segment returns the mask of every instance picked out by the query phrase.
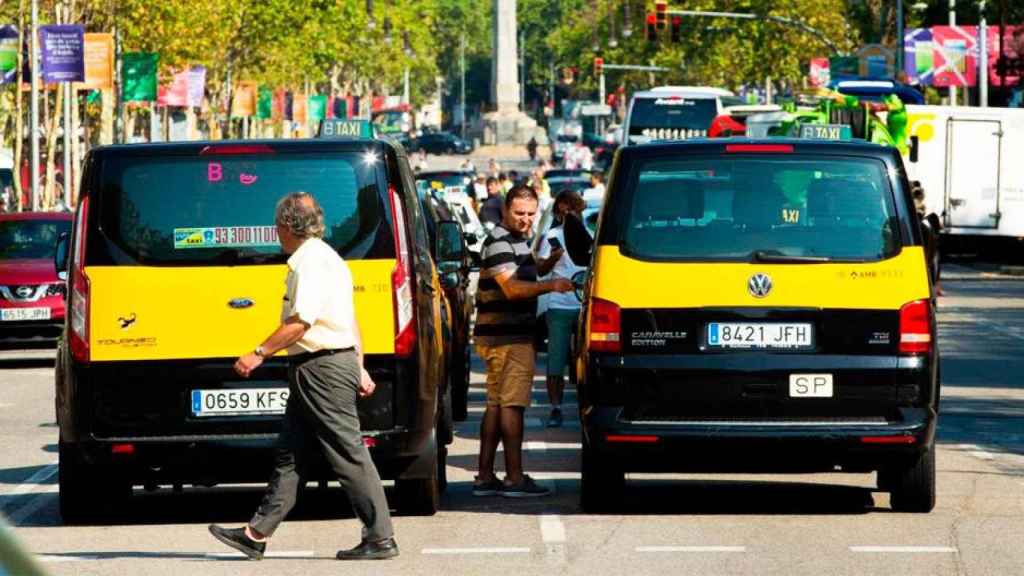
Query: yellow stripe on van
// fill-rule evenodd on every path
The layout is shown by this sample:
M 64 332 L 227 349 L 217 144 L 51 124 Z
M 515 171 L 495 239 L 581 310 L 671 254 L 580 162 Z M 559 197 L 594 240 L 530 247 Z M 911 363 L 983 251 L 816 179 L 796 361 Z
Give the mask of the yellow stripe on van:
M 896 257 L 873 263 L 833 263 L 811 264 L 646 262 L 623 256 L 616 245 L 599 247 L 595 265 L 593 296 L 614 302 L 623 308 L 769 307 L 796 307 L 897 310 L 905 303 L 930 297 L 925 257 L 921 247 L 905 247 Z M 756 298 L 747 291 L 748 280 L 756 273 L 769 274 L 773 287 L 766 297 Z
M 237 357 L 258 345 L 278 327 L 285 288 L 286 266 L 245 265 L 241 266 L 195 267 L 94 266 L 84 269 L 90 280 L 90 335 L 91 357 L 93 361 L 162 360 Z M 395 259 L 348 261 L 354 284 L 354 300 L 365 352 L 369 354 L 389 354 L 394 352 L 394 323 L 391 280 Z M 246 298 L 255 302 L 250 308 L 234 309 L 227 304 L 236 298 Z

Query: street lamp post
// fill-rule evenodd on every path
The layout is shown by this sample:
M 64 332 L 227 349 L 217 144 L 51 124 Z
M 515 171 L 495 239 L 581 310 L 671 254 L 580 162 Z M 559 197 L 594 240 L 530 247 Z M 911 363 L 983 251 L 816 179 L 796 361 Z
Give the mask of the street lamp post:
M 465 50 L 465 33 L 463 32 L 460 37 L 460 96 L 462 115 L 461 119 L 460 134 L 462 139 L 466 139 L 466 122 L 467 118 L 465 81 L 466 73 Z
M 904 4 L 903 0 L 897 0 L 897 49 L 895 62 L 896 66 L 896 73 L 898 78 L 898 73 L 904 69 L 905 44 L 904 31 Z
M 38 135 L 39 113 L 39 96 L 38 85 L 39 81 L 38 32 L 38 0 L 32 0 L 31 11 L 31 41 L 30 45 L 31 87 L 31 120 L 30 124 L 31 152 L 30 171 L 31 210 L 35 211 L 39 209 L 39 146 Z

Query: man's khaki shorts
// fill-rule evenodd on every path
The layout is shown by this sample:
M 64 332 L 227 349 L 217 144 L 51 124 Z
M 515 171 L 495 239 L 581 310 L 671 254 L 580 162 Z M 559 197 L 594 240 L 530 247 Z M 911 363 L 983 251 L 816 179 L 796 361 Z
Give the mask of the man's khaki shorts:
M 487 369 L 486 385 L 487 391 L 486 402 L 487 406 L 514 407 L 529 408 L 535 367 L 535 355 L 532 343 L 526 342 L 493 346 L 477 344 L 476 349 L 478 354 L 485 362 Z

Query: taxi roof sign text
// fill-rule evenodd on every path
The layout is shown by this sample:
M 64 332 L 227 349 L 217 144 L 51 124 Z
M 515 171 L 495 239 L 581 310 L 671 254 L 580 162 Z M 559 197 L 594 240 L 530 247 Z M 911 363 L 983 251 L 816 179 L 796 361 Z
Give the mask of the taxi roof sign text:
M 343 138 L 372 139 L 374 136 L 372 124 L 366 120 L 356 120 L 326 119 L 321 122 L 319 138 Z

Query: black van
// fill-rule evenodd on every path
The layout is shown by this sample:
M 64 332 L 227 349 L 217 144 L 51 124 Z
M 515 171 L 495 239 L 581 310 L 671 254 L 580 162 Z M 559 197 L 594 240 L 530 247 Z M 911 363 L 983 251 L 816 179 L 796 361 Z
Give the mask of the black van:
M 434 514 L 445 485 L 446 442 L 452 438 L 440 316 L 442 294 L 410 168 L 402 148 L 382 139 L 231 141 L 99 147 L 88 154 L 72 234 L 57 261 L 69 271 L 68 319 L 56 366 L 56 408 L 60 432 L 59 509 L 68 522 L 94 518 L 116 510 L 135 486 L 155 487 L 267 481 L 272 467 L 272 450 L 287 398 L 286 364 L 282 358 L 272 358 L 245 380 L 231 370 L 236 357 L 251 349 L 278 324 L 287 267 L 273 228 L 276 200 L 292 191 L 305 191 L 315 196 L 325 211 L 325 241 L 339 252 L 352 271 L 356 312 L 361 327 L 366 365 L 378 385 L 376 393 L 359 404 L 363 437 L 384 479 L 395 479 L 399 513 Z M 318 477 L 331 477 L 325 464 Z

